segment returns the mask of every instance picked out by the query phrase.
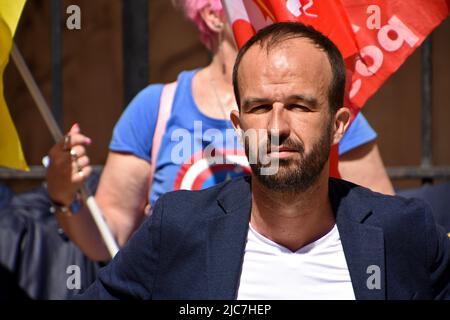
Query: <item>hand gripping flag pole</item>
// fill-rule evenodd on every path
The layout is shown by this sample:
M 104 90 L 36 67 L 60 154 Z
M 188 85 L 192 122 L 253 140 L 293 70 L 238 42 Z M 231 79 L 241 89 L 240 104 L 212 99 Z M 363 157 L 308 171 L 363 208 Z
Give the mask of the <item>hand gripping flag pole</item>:
M 11 53 L 13 60 L 17 67 L 39 110 L 53 137 L 56 143 L 63 137 L 63 135 L 51 112 L 49 107 L 37 85 L 20 52 L 14 43 Z M 105 244 L 112 258 L 115 256 L 119 249 L 119 248 L 109 228 L 104 219 L 101 211 L 97 204 L 93 195 L 91 195 L 85 184 L 81 189 L 82 197 L 90 211 Z

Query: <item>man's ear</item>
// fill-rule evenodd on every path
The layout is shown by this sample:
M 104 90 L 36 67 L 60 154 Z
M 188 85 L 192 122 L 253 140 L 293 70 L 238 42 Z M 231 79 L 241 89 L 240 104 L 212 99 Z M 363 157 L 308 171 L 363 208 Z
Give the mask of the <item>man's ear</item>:
M 233 126 L 236 130 L 241 128 L 240 121 L 240 115 L 238 110 L 232 110 L 230 114 L 230 119 L 231 121 Z
M 241 125 L 239 110 L 232 110 L 230 114 L 230 119 L 235 130 L 238 138 L 238 140 L 243 146 L 243 141 L 242 139 L 243 133 Z
M 334 126 L 333 144 L 338 144 L 347 130 L 350 124 L 350 112 L 349 108 L 345 107 L 340 107 L 342 108 L 339 108 L 334 117 Z
M 224 16 L 220 14 L 220 13 L 211 9 L 211 5 L 209 4 L 208 4 L 200 11 L 200 15 L 208 27 L 208 28 L 217 33 L 218 33 L 222 32 L 225 26 L 224 21 Z

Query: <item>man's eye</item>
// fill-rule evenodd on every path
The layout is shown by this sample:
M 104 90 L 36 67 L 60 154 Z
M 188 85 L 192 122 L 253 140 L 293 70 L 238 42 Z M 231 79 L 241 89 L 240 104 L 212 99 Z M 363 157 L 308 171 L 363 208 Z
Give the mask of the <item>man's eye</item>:
M 303 105 L 297 104 L 291 104 L 287 106 L 287 109 L 290 110 L 296 110 L 308 112 L 311 111 L 308 107 Z
M 262 113 L 268 111 L 272 108 L 272 106 L 268 104 L 264 105 L 261 105 L 255 106 L 251 108 L 250 112 L 255 113 Z

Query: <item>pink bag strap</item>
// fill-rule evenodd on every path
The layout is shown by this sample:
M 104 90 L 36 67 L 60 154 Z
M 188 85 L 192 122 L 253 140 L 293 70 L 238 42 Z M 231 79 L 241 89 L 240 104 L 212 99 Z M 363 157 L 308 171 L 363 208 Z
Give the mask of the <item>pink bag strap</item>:
M 151 166 L 150 187 L 151 187 L 153 179 L 154 174 L 156 169 L 156 163 L 163 136 L 165 132 L 166 126 L 171 113 L 174 97 L 177 85 L 177 82 L 172 82 L 164 86 L 161 94 L 158 115 L 156 126 L 153 138 L 151 156 Z

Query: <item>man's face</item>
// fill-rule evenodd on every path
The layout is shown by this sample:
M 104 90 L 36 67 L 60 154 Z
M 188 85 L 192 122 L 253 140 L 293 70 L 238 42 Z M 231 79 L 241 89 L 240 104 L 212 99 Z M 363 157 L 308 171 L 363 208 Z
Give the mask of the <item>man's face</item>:
M 256 45 L 249 49 L 242 59 L 239 71 L 239 81 L 241 110 L 239 114 L 235 113 L 233 123 L 245 132 L 249 130 L 265 130 L 268 134 L 258 135 L 256 141 L 245 140 L 245 149 L 254 174 L 262 184 L 273 190 L 298 192 L 308 189 L 317 179 L 327 166 L 333 135 L 333 121 L 328 102 L 328 94 L 332 76 L 332 69 L 326 54 L 307 39 L 299 38 L 283 41 L 267 53 L 266 49 Z M 278 163 L 278 169 L 275 173 L 267 175 L 261 174 L 261 169 L 266 166 L 267 159 L 262 164 L 260 155 L 263 148 L 267 148 L 267 155 L 271 164 Z M 259 159 L 254 164 L 250 159 Z

